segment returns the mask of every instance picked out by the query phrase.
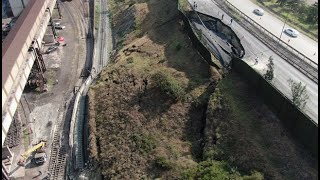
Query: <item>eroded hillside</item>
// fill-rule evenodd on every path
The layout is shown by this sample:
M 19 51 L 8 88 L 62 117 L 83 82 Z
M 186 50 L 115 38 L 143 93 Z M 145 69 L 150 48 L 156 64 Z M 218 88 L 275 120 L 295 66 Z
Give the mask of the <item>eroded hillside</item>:
M 109 0 L 113 25 L 113 32 L 117 51 L 112 58 L 112 62 L 101 74 L 99 79 L 89 92 L 90 108 L 89 129 L 91 133 L 89 139 L 90 158 L 97 162 L 105 179 L 196 179 L 216 177 L 222 179 L 234 178 L 239 179 L 262 179 L 264 175 L 270 176 L 259 163 L 251 163 L 266 155 L 261 153 L 245 161 L 238 159 L 241 153 L 245 158 L 257 150 L 245 152 L 252 149 L 248 146 L 243 146 L 239 149 L 230 145 L 230 138 L 236 141 L 234 133 L 230 135 L 226 124 L 216 123 L 223 121 L 232 123 L 232 128 L 238 128 L 236 115 L 247 109 L 235 110 L 229 107 L 234 107 L 235 102 L 229 100 L 234 94 L 224 95 L 226 88 L 215 89 L 222 76 L 217 70 L 209 66 L 192 45 L 178 12 L 176 0 L 135 0 L 125 1 Z M 318 176 L 316 171 L 308 166 L 305 170 L 311 179 Z M 254 112 L 249 112 L 250 120 L 260 120 Z M 225 152 L 233 147 L 238 164 L 229 154 L 234 151 Z M 276 171 L 276 177 L 283 172 L 278 169 L 271 169 L 270 175 Z M 245 129 L 247 125 L 252 126 L 253 124 L 247 123 L 238 127 Z M 242 94 L 243 98 L 250 98 L 250 94 Z M 245 167 L 238 167 L 246 163 L 250 164 Z M 299 156 L 294 162 L 303 159 Z M 296 148 L 292 143 L 289 147 Z M 217 129 L 221 130 L 217 136 Z M 270 160 L 266 160 L 262 159 L 264 163 Z M 257 104 L 263 104 L 260 100 Z M 246 134 L 245 140 L 249 140 Z M 224 141 L 222 137 L 227 137 Z M 243 80 L 235 78 L 239 81 Z

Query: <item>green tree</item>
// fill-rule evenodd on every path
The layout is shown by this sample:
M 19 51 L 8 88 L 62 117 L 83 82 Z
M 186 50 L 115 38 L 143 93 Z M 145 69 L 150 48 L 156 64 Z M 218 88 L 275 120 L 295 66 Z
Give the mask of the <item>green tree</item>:
M 267 64 L 267 68 L 268 68 L 265 74 L 264 73 L 264 78 L 269 81 L 271 82 L 273 80 L 274 76 L 274 65 L 272 56 L 270 56 L 269 59 L 269 63 Z
M 298 8 L 297 7 L 296 13 L 299 13 L 300 14 L 299 19 L 304 19 L 302 20 L 306 19 L 307 14 L 308 10 L 308 9 L 310 6 L 305 3 L 307 2 L 303 1 L 302 1 Z
M 290 86 L 292 94 L 292 101 L 294 105 L 295 105 L 302 110 L 304 109 L 308 99 L 309 99 L 309 95 L 307 93 L 306 88 L 306 84 L 304 87 L 301 82 L 298 83 L 294 81 L 291 79 L 289 79 L 288 82 Z
M 312 23 L 318 24 L 318 2 L 315 3 L 311 6 L 307 8 L 307 16 L 306 20 Z
M 289 2 L 289 0 L 279 0 L 275 1 L 281 6 L 284 6 L 288 4 Z

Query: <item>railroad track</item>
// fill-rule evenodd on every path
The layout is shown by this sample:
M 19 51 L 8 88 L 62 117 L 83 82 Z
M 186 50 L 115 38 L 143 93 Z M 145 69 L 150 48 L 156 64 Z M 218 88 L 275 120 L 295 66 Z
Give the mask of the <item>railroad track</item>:
M 108 62 L 106 62 L 106 51 L 107 53 L 106 44 L 107 40 L 106 33 L 108 31 L 106 31 L 108 20 L 108 15 L 105 13 L 101 13 L 100 16 L 99 35 L 98 33 L 99 49 L 100 53 L 99 58 L 99 66 L 102 67 L 98 69 L 102 69 Z M 106 0 L 101 0 L 100 2 L 101 12 L 106 12 L 108 11 L 107 6 Z
M 63 127 L 64 124 L 62 120 L 63 118 L 58 117 L 58 121 L 56 125 L 56 129 L 55 129 L 52 143 L 51 147 L 51 151 L 49 167 L 48 171 L 49 171 L 51 175 L 50 179 L 55 180 L 63 180 L 65 176 L 66 164 L 67 147 L 63 144 L 61 143 L 62 141 L 61 134 Z
M 103 65 L 104 59 L 104 52 L 103 54 L 104 47 L 105 47 L 103 42 L 104 38 L 104 24 L 102 14 L 100 14 L 99 32 L 98 36 L 99 48 L 99 65 L 102 69 Z M 102 0 L 100 0 L 100 8 L 103 8 L 102 4 L 103 4 Z M 101 9 L 101 12 L 103 12 L 103 9 Z
M 64 129 L 65 119 L 62 115 L 61 119 L 59 116 L 55 128 L 52 142 L 51 146 L 51 150 L 49 166 L 48 171 L 51 174 L 50 179 L 55 180 L 64 180 L 66 175 L 68 151 L 69 151 L 68 143 L 64 143 L 69 139 L 61 135 L 67 132 Z M 86 38 L 86 33 L 85 26 L 86 24 L 84 19 L 82 16 L 81 11 L 78 7 L 83 7 L 75 1 L 70 2 L 66 2 L 71 4 L 60 3 L 60 7 L 65 9 L 64 13 L 68 16 L 74 29 L 76 37 Z M 78 22 L 74 17 L 79 17 L 81 18 Z M 64 106 L 68 108 L 68 105 Z M 68 104 L 72 101 L 68 101 L 70 102 L 66 104 Z
M 318 84 L 318 66 L 315 67 L 314 63 L 310 64 L 311 60 L 310 61 L 309 59 L 310 63 L 307 62 L 289 50 L 284 46 L 275 40 L 272 36 L 268 35 L 261 30 L 250 22 L 245 18 L 241 18 L 241 19 L 237 21 L 240 25 L 271 49 L 282 58 L 298 70 L 305 75 L 311 80 L 317 84 Z M 224 11 L 234 19 L 237 19 L 232 11 L 237 11 L 231 7 L 225 1 L 221 0 L 213 0 L 217 3 L 215 4 Z

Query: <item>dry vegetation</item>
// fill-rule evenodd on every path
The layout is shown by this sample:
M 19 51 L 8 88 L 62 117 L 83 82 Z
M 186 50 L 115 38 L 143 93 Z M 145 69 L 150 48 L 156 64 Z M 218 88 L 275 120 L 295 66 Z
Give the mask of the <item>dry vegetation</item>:
M 255 93 L 253 89 L 238 76 L 240 74 L 232 73 L 220 82 L 214 94 L 210 99 L 208 107 L 205 133 L 206 141 L 204 149 L 204 159 L 208 160 L 224 160 L 232 167 L 236 167 L 239 172 L 247 174 L 255 170 L 263 174 L 265 179 L 318 179 L 317 163 L 317 159 L 313 158 L 298 144 L 294 140 L 284 127 L 281 124 L 279 120 L 269 109 Z
M 240 179 L 260 179 L 262 175 L 252 170 L 262 171 L 255 164 L 238 172 L 234 167 L 242 164 L 238 164 L 230 160 L 229 154 L 221 146 L 215 147 L 209 137 L 215 138 L 216 126 L 221 126 L 221 135 L 230 136 L 223 125 L 217 124 L 205 129 L 206 123 L 207 107 L 210 96 L 214 91 L 217 82 L 221 77 L 218 71 L 209 66 L 195 50 L 183 28 L 183 23 L 178 17 L 177 0 L 137 0 L 125 1 L 109 0 L 112 12 L 113 28 L 117 50 L 113 62 L 101 73 L 100 78 L 90 90 L 89 94 L 90 98 L 89 129 L 91 133 L 89 137 L 90 159 L 99 163 L 103 176 L 107 179 L 211 179 L 216 176 L 223 180 L 232 177 Z M 223 98 L 216 94 L 210 97 L 216 96 L 222 106 L 218 107 L 210 101 L 209 108 L 213 106 L 221 110 L 208 117 L 209 123 L 213 117 L 218 121 L 225 120 L 224 116 L 229 106 L 222 102 Z M 237 152 L 237 159 L 247 146 L 238 151 L 236 147 L 232 152 Z M 207 154 L 213 149 L 218 149 L 224 153 Z M 236 120 L 232 115 L 230 121 Z M 247 141 L 249 136 L 245 136 Z
M 90 91 L 90 105 L 91 109 L 90 120 L 95 120 L 96 125 L 92 122 L 90 127 L 96 126 L 96 133 L 100 148 L 99 157 L 103 170 L 103 174 L 106 178 L 119 179 L 133 179 L 162 177 L 167 180 L 180 176 L 181 170 L 196 165 L 197 157 L 201 157 L 201 149 L 195 146 L 200 146 L 201 132 L 203 128 L 203 115 L 205 111 L 200 101 L 210 82 L 210 69 L 207 64 L 192 47 L 187 35 L 183 31 L 182 21 L 178 17 L 177 5 L 175 0 L 167 1 L 149 1 L 145 2 L 136 2 L 132 1 L 120 2 L 110 1 L 113 12 L 113 31 L 115 35 L 118 52 L 113 63 L 101 74 L 101 78 Z M 92 148 L 92 158 L 96 158 L 98 153 Z M 160 82 L 157 77 L 163 77 Z M 94 139 L 93 134 L 89 139 Z

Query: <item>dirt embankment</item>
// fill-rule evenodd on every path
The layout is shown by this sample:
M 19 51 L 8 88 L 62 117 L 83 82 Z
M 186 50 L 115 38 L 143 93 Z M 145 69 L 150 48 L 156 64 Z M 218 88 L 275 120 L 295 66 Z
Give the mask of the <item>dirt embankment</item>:
M 183 22 L 178 18 L 177 4 L 175 0 L 151 0 L 138 2 L 132 1 L 121 2 L 117 1 L 110 1 L 113 23 L 113 31 L 118 52 L 115 56 L 112 64 L 101 73 L 100 80 L 90 89 L 90 119 L 92 127 L 96 127 L 96 133 L 92 133 L 91 140 L 91 157 L 99 161 L 104 177 L 108 179 L 130 179 L 153 178 L 161 177 L 165 179 L 170 179 L 181 176 L 182 170 L 196 165 L 202 153 L 201 142 L 204 120 L 206 100 L 209 96 L 207 88 L 211 82 L 209 66 L 192 46 L 190 41 L 184 30 Z M 93 134 L 97 137 L 96 144 Z M 97 150 L 93 145 L 98 144 Z M 156 77 L 161 77 L 159 82 Z
M 237 152 L 236 159 L 243 153 L 245 157 L 251 155 L 244 152 L 248 146 L 244 146 L 238 153 L 236 146 L 234 151 L 227 152 L 221 147 L 228 147 L 234 141 L 223 141 L 223 137 L 229 137 L 226 118 L 230 117 L 230 122 L 237 119 L 235 115 L 225 116 L 233 110 L 219 94 L 212 95 L 221 76 L 217 70 L 212 69 L 192 46 L 191 42 L 184 30 L 183 22 L 179 19 L 176 0 L 139 0 L 123 1 L 110 0 L 111 18 L 113 22 L 113 30 L 117 52 L 113 58 L 113 62 L 101 73 L 100 78 L 90 90 L 89 94 L 90 98 L 89 129 L 91 131 L 89 148 L 91 160 L 98 162 L 103 175 L 105 179 L 196 179 L 208 177 L 222 177 L 219 179 L 228 179 L 229 177 L 258 179 L 262 177 L 261 173 L 251 171 L 262 169 L 255 166 L 238 167 L 241 171 L 237 171 L 236 166 L 244 164 L 236 164 L 229 152 Z M 238 125 L 234 123 L 230 126 L 235 129 Z M 216 112 L 209 114 L 214 106 Z M 210 96 L 218 99 L 209 101 Z M 221 134 L 217 135 L 218 129 L 222 129 Z M 219 107 L 211 102 L 221 103 Z M 225 122 L 225 127 L 221 125 L 220 121 Z M 224 93 L 226 89 L 215 92 Z M 222 146 L 215 147 L 216 143 Z M 246 130 L 246 125 L 241 128 Z M 253 153 L 257 151 L 249 151 Z

